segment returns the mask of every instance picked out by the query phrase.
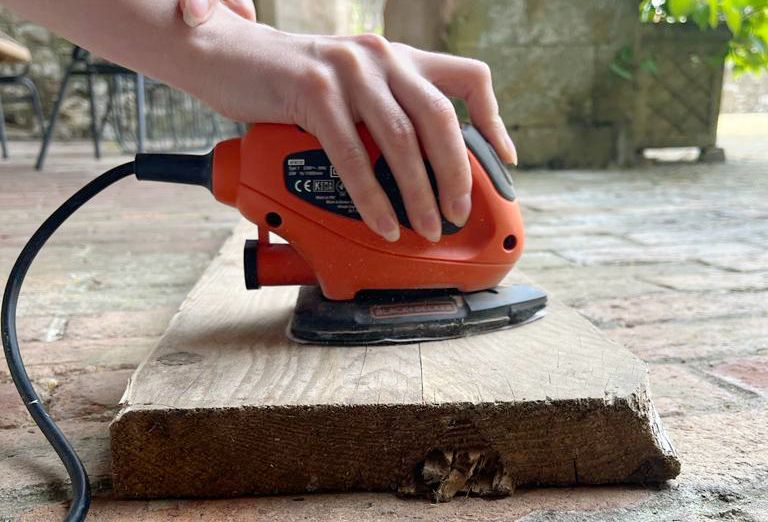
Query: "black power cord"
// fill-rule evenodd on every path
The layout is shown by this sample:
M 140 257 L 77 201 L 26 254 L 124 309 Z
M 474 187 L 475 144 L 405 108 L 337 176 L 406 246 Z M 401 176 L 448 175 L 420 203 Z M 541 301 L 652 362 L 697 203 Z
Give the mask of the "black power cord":
M 8 279 L 3 297 L 0 321 L 4 351 L 9 370 L 18 391 L 32 417 L 63 462 L 72 483 L 73 500 L 65 520 L 71 522 L 85 520 L 90 504 L 90 486 L 88 476 L 82 462 L 69 442 L 45 409 L 30 380 L 21 358 L 16 330 L 16 311 L 22 283 L 33 261 L 49 238 L 70 216 L 88 201 L 114 183 L 135 173 L 138 179 L 199 185 L 211 188 L 212 153 L 204 155 L 139 154 L 135 161 L 120 165 L 95 178 L 72 196 L 47 218 L 28 241 L 14 264 Z
M 112 184 L 134 173 L 134 162 L 129 162 L 114 168 L 98 177 L 82 188 L 57 209 L 37 230 L 26 244 L 15 263 L 8 278 L 3 298 L 1 317 L 2 339 L 6 360 L 12 377 L 18 391 L 32 417 L 62 461 L 71 480 L 74 497 L 67 516 L 66 521 L 79 521 L 84 519 L 90 506 L 90 485 L 86 471 L 80 459 L 67 439 L 46 411 L 27 374 L 20 354 L 16 330 L 16 310 L 22 283 L 33 261 L 43 246 L 62 223 L 84 204 Z

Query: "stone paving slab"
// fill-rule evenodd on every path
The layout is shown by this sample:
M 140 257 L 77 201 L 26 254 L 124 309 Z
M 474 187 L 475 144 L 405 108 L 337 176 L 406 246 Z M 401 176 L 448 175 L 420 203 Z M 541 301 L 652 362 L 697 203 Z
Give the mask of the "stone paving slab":
M 668 272 L 660 271 L 655 274 L 650 274 L 644 279 L 648 282 L 670 290 L 695 293 L 716 290 L 721 290 L 733 292 L 750 292 L 761 293 L 768 290 L 768 271 L 762 270 L 749 273 L 734 273 L 722 270 L 716 269 L 712 270 L 701 270 L 686 272 Z
M 564 249 L 559 252 L 561 256 L 577 264 L 584 265 L 628 265 L 697 262 L 710 265 L 712 252 L 718 252 L 718 258 L 727 271 L 729 259 L 744 267 L 748 259 L 751 267 L 756 267 L 760 257 L 764 257 L 764 250 L 758 246 L 734 242 L 708 243 L 678 244 L 658 246 L 648 246 L 641 248 L 635 246 L 627 247 L 617 247 L 597 249 Z
M 753 390 L 758 393 L 764 396 L 768 396 L 768 353 L 764 353 L 760 355 L 750 356 L 739 358 L 730 358 L 725 362 L 719 364 L 713 367 L 711 371 L 713 374 L 730 381 L 741 387 Z
M 140 522 L 149 522 L 170 520 L 187 522 L 202 520 L 237 522 L 298 522 L 322 520 L 337 522 L 405 521 L 442 522 L 448 520 L 458 520 L 484 522 L 518 520 L 540 520 L 540 514 L 550 520 L 559 513 L 567 513 L 568 521 L 574 512 L 593 513 L 614 512 L 618 509 L 637 505 L 650 496 L 649 491 L 638 488 L 620 488 L 594 487 L 527 490 L 518 491 L 513 498 L 489 501 L 472 497 L 445 504 L 434 504 L 400 499 L 392 495 L 367 493 L 351 494 L 321 494 L 299 497 L 272 497 L 217 500 L 119 501 L 95 500 L 91 514 L 95 520 L 114 522 L 129 520 Z M 21 520 L 26 522 L 61 519 L 65 512 L 59 505 L 46 505 L 26 513 Z
M 704 361 L 736 355 L 740 356 L 768 351 L 768 319 L 764 316 L 758 317 L 718 318 L 685 322 L 672 321 L 642 325 L 632 328 L 620 328 L 609 330 L 613 338 L 627 347 L 646 361 Z
M 55 342 L 23 343 L 22 352 L 28 373 L 33 379 L 59 376 L 112 369 L 132 368 L 138 365 L 146 354 L 157 344 L 158 337 L 133 337 L 104 339 L 87 341 L 75 339 L 63 339 Z M 7 380 L 11 379 L 6 365 L 0 366 L 0 378 Z
M 762 313 L 765 296 L 760 292 L 670 292 L 652 293 L 631 297 L 610 298 L 593 302 L 587 302 L 580 307 L 580 312 L 589 317 L 595 324 L 604 329 L 620 327 L 627 328 L 653 323 L 670 322 L 703 321 L 723 319 L 735 319 L 753 316 L 764 317 Z
M 722 386 L 705 378 L 698 370 L 690 365 L 672 364 L 655 364 L 650 373 L 650 380 L 655 402 L 663 417 L 687 415 L 714 410 L 723 410 L 739 409 L 744 401 L 743 395 L 735 391 Z

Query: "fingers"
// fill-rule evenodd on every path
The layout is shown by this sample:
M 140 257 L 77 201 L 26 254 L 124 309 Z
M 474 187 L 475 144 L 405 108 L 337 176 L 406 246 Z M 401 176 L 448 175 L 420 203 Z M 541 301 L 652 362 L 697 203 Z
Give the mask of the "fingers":
M 191 27 L 195 27 L 203 23 L 209 19 L 219 1 L 220 0 L 179 0 L 179 6 L 182 12 L 184 21 Z
M 453 105 L 436 87 L 418 75 L 407 72 L 395 76 L 391 82 L 395 96 L 400 102 L 415 126 L 423 147 L 432 166 L 437 180 L 442 214 L 450 221 L 459 226 L 463 226 L 469 217 L 471 206 L 471 190 L 472 184 L 471 171 L 466 148 Z
M 504 161 L 517 165 L 518 159 L 515 147 L 498 112 L 498 104 L 493 90 L 490 70 L 485 63 L 477 60 L 414 50 L 414 55 L 422 74 L 448 96 L 457 97 L 465 100 L 472 122 L 491 143 Z
M 391 242 L 397 241 L 400 236 L 399 224 L 395 213 L 387 196 L 374 176 L 369 157 L 361 141 L 345 101 L 336 97 L 335 103 L 330 96 L 326 96 L 326 107 L 318 108 L 318 114 L 308 129 L 317 137 L 337 171 L 363 220 L 372 230 Z
M 256 21 L 256 13 L 254 4 L 252 0 L 221 0 L 221 2 L 237 14 L 246 19 L 252 21 Z
M 399 227 L 391 203 L 376 179 L 354 123 L 358 117 L 364 121 L 391 168 L 414 231 L 431 241 L 438 242 L 442 231 L 440 211 L 421 154 L 422 147 L 435 173 L 442 215 L 458 226 L 463 226 L 468 219 L 472 204 L 472 180 L 468 154 L 454 109 L 447 96 L 465 98 L 473 122 L 505 161 L 517 163 L 516 151 L 499 116 L 488 67 L 480 61 L 419 51 L 400 44 L 391 44 L 379 36 L 362 35 L 354 37 L 336 37 L 302 40 L 309 62 L 317 65 L 302 68 L 298 91 L 287 97 L 286 109 L 287 119 L 298 123 L 317 136 L 343 180 L 352 199 L 366 224 L 389 241 L 399 239 Z
M 364 84 L 355 94 L 357 106 L 363 119 L 391 168 L 407 211 L 409 220 L 415 231 L 430 241 L 435 242 L 440 240 L 442 229 L 441 218 L 434 195 L 424 164 L 415 128 L 408 116 L 389 91 L 372 88 L 366 88 Z

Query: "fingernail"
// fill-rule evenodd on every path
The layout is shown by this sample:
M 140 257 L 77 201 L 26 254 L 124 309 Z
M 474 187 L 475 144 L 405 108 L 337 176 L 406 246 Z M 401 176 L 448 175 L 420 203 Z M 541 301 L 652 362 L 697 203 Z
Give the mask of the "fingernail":
M 183 18 L 186 24 L 191 27 L 195 27 L 201 24 L 204 20 L 208 5 L 207 0 L 187 0 L 185 9 L 183 11 Z
M 379 234 L 385 239 L 390 242 L 394 242 L 398 240 L 400 236 L 400 232 L 398 224 L 389 216 L 379 217 L 376 223 Z
M 440 216 L 436 211 L 430 210 L 420 215 L 419 222 L 424 236 L 430 241 L 435 243 L 440 240 L 442 229 Z
M 451 204 L 451 210 L 454 217 L 453 223 L 457 226 L 460 227 L 464 226 L 468 220 L 471 209 L 471 195 L 467 193 L 453 200 Z
M 509 156 L 512 164 L 516 166 L 518 165 L 518 158 L 516 148 L 510 136 L 507 134 L 505 137 L 506 144 L 509 152 Z

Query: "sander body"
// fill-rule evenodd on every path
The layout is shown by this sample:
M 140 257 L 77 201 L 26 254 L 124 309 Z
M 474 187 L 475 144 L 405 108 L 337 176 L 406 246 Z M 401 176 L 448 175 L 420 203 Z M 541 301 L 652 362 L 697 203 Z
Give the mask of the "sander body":
M 219 201 L 238 208 L 247 219 L 259 226 L 258 239 L 246 241 L 244 252 L 245 284 L 250 290 L 273 285 L 303 285 L 289 329 L 289 336 L 299 341 L 334 344 L 389 343 L 449 338 L 516 325 L 532 319 L 546 304 L 546 295 L 539 290 L 523 285 L 496 288 L 520 257 L 524 246 L 523 221 L 510 174 L 491 146 L 472 125 L 462 127 L 472 173 L 472 212 L 466 224 L 460 228 L 443 219 L 441 240 L 435 244 L 413 232 L 391 169 L 367 129 L 362 124 L 357 127 L 377 179 L 389 198 L 401 224 L 401 239 L 391 244 L 370 230 L 361 218 L 333 165 L 316 138 L 295 125 L 255 124 L 244 137 L 221 142 L 213 149 L 210 188 Z M 438 188 L 430 164 L 425 164 L 436 197 Z M 271 242 L 270 233 L 277 235 L 286 242 Z

